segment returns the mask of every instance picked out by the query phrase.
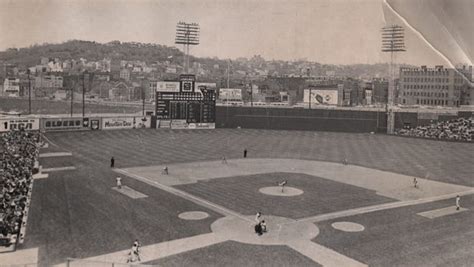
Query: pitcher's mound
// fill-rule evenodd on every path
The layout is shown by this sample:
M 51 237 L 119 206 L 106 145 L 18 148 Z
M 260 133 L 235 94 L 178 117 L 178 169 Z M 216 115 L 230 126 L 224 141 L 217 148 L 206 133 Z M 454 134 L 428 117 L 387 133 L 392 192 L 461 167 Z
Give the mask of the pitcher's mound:
M 264 187 L 259 189 L 260 192 L 267 195 L 278 196 L 295 196 L 300 195 L 304 193 L 304 191 L 293 187 L 288 187 L 286 186 L 283 191 L 283 193 L 281 187 L 277 186 L 272 186 L 270 187 Z

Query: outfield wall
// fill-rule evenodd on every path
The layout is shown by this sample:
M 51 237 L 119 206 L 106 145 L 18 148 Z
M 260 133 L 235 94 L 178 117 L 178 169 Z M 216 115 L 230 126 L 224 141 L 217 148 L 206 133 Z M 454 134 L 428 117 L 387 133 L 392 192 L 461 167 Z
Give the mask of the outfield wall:
M 266 129 L 295 130 L 325 131 L 346 132 L 371 132 L 386 133 L 387 119 L 386 113 L 384 109 L 369 110 L 345 109 L 302 109 L 259 107 L 246 107 L 216 106 L 216 128 L 243 128 Z M 404 110 L 400 109 L 395 111 L 395 128 L 414 127 L 425 125 L 438 121 L 443 121 L 455 119 L 461 117 L 468 118 L 474 115 L 472 111 L 443 110 Z
M 295 130 L 327 131 L 346 132 L 386 132 L 386 112 L 381 110 L 375 111 L 344 110 L 326 109 L 294 109 L 272 108 L 248 107 L 238 107 L 216 106 L 216 128 L 235 128 L 239 127 L 243 128 L 266 129 Z
M 147 128 L 190 129 L 241 128 L 287 130 L 329 131 L 342 132 L 354 132 L 358 133 L 369 132 L 386 133 L 386 113 L 384 109 L 372 110 L 342 109 L 300 109 L 282 108 L 248 107 L 216 106 L 216 123 L 186 123 L 182 120 L 166 121 L 160 121 L 154 116 L 118 115 L 114 116 L 109 114 L 95 114 L 84 117 L 76 116 L 56 115 L 52 116 L 42 115 L 0 117 L 0 132 L 19 129 L 38 130 L 45 132 L 54 131 L 102 130 Z M 395 129 L 426 125 L 438 121 L 446 121 L 461 117 L 468 118 L 474 116 L 474 112 L 449 110 L 440 111 L 434 110 L 430 111 L 396 110 L 395 115 Z

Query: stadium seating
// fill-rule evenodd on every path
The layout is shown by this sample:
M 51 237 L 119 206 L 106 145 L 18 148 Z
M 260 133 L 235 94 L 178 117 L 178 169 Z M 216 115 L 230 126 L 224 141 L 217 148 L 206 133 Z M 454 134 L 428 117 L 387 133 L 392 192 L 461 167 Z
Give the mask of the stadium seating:
M 439 122 L 426 126 L 419 126 L 415 128 L 407 129 L 399 129 L 396 134 L 404 136 L 409 136 L 426 138 L 443 140 L 462 141 L 472 142 L 474 139 L 474 118 L 464 119 L 466 118 L 461 118 L 452 120 Z
M 0 135 L 0 233 L 1 245 L 7 246 L 16 243 L 19 235 L 22 240 L 27 217 L 28 209 L 30 203 L 33 178 L 33 172 L 39 152 L 39 145 L 40 135 L 36 133 L 21 131 L 11 131 Z

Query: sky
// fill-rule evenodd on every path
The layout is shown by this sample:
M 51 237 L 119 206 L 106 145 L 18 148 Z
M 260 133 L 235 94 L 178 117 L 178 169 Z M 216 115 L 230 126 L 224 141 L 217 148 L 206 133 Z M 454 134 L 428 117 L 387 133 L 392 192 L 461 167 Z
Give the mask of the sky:
M 191 48 L 191 54 L 201 57 L 236 58 L 260 55 L 269 60 L 274 59 L 288 60 L 305 59 L 326 64 L 344 64 L 388 62 L 390 58 L 388 54 L 380 52 L 380 28 L 388 24 L 404 24 L 386 5 L 383 0 L 193 0 L 58 0 L 0 0 L 0 51 L 12 47 L 26 47 L 33 44 L 56 43 L 74 39 L 95 41 L 103 43 L 113 40 L 155 43 L 174 46 L 176 24 L 180 21 L 200 23 L 200 45 Z M 419 36 L 407 28 L 406 39 L 407 52 L 396 56 L 396 62 L 418 65 L 446 64 L 446 60 L 435 51 Z M 399 0 L 389 0 L 401 10 L 407 1 Z

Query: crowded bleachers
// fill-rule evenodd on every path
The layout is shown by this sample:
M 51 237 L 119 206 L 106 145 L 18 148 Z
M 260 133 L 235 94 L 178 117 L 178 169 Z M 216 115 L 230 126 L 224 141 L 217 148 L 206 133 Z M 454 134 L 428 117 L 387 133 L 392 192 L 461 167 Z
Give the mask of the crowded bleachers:
M 28 132 L 24 131 L 12 131 L 0 134 L 0 241 L 1 245 L 9 245 L 16 242 L 21 230 L 22 225 L 24 225 L 30 200 L 31 194 L 33 175 L 39 152 L 39 145 L 40 137 L 39 133 Z
M 397 135 L 419 137 L 426 138 L 443 140 L 462 141 L 472 142 L 474 139 L 474 119 L 472 117 L 468 119 L 464 118 L 460 118 L 453 120 L 446 121 L 442 121 L 426 126 L 419 126 L 415 128 L 405 129 L 401 129 L 397 131 Z

